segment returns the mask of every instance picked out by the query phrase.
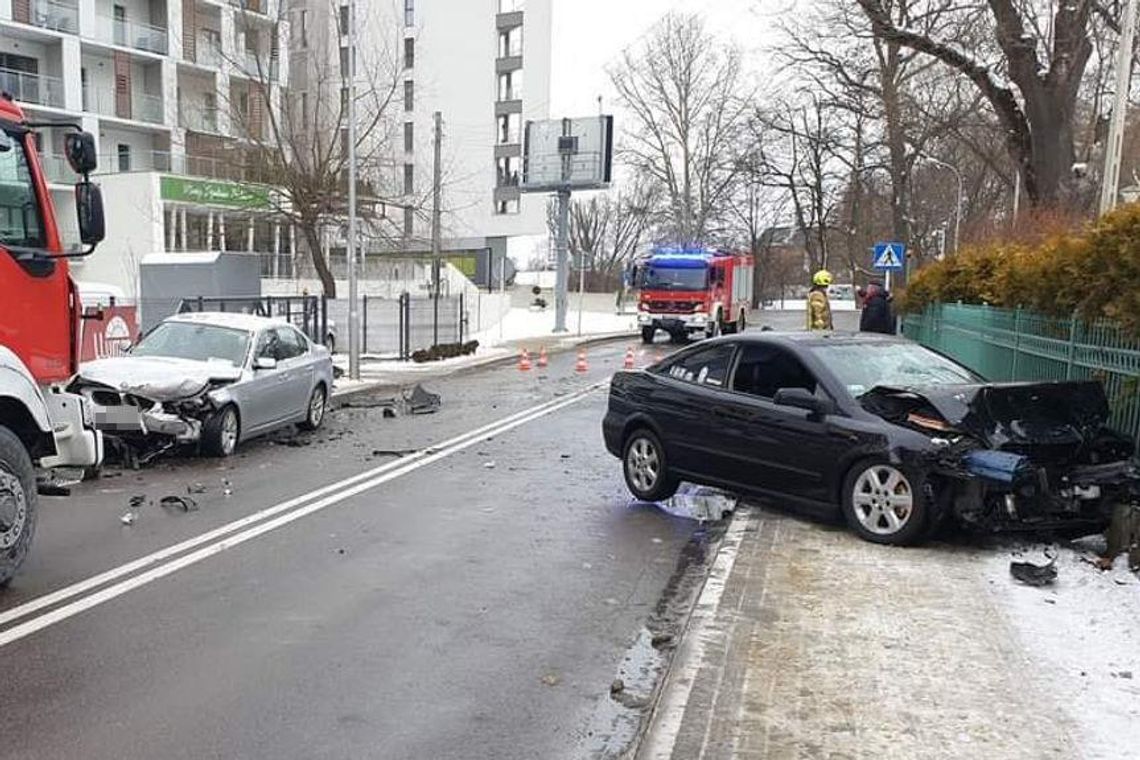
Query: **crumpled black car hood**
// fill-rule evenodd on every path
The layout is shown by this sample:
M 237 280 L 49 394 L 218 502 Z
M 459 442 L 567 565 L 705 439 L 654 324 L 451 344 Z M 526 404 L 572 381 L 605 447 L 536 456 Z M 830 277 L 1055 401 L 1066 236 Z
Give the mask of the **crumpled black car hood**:
M 903 395 L 922 399 L 956 429 L 980 440 L 991 447 L 1017 449 L 1029 446 L 1078 446 L 1094 438 L 1103 428 L 1109 417 L 1109 405 L 1102 386 L 1096 381 L 998 383 L 979 385 L 956 385 L 921 388 L 875 387 L 860 398 L 866 408 L 874 408 L 877 399 Z

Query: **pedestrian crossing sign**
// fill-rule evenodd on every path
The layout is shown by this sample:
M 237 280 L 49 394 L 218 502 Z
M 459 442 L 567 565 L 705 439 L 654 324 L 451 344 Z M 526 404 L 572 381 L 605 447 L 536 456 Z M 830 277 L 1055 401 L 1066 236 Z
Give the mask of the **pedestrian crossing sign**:
M 882 271 L 903 270 L 906 256 L 906 244 L 898 242 L 884 242 L 875 244 L 873 251 L 873 268 Z

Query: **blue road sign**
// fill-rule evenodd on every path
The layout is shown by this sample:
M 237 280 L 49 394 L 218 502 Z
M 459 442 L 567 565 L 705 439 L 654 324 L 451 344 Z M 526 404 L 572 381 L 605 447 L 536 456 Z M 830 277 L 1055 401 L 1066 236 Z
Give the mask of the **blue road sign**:
M 898 242 L 883 242 L 875 244 L 874 248 L 872 268 L 882 271 L 898 271 L 904 269 L 907 249 L 906 244 Z

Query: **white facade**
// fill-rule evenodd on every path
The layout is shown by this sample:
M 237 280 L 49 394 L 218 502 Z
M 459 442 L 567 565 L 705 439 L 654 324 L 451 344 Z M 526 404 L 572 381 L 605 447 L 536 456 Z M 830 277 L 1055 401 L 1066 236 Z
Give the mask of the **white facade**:
M 395 228 L 402 231 L 405 248 L 430 248 L 434 112 L 442 115 L 442 232 L 444 239 L 499 238 L 546 233 L 546 196 L 520 196 L 517 185 L 521 169 L 523 123 L 548 117 L 550 95 L 552 0 L 378 0 L 357 5 L 359 72 L 375 80 L 395 77 L 395 94 L 386 116 L 390 161 L 380 185 L 381 194 L 398 202 L 389 212 Z M 291 6 L 291 57 L 323 54 L 336 61 L 347 40 L 332 17 L 336 10 L 325 0 L 295 0 Z M 292 74 L 295 104 L 311 84 L 296 69 Z M 343 9 L 345 0 L 333 0 Z
M 160 190 L 161 175 L 180 175 L 232 181 L 249 181 L 238 161 L 226 160 L 257 130 L 263 129 L 268 109 L 279 107 L 288 59 L 288 22 L 279 15 L 279 0 L 0 0 L 0 89 L 11 93 L 31 120 L 72 122 L 95 135 L 99 157 L 98 180 L 104 187 L 108 237 L 92 258 L 76 263 L 77 277 L 115 284 L 135 296 L 138 260 L 148 253 L 188 249 L 194 236 L 176 232 L 179 220 L 193 231 L 195 218 L 224 229 L 223 218 L 235 209 L 164 198 Z M 75 243 L 73 185 L 76 180 L 62 156 L 64 129 L 43 129 L 40 149 L 65 239 Z M 263 99 L 253 81 L 268 83 L 268 97 Z M 232 109 L 244 108 L 240 126 L 230 116 Z M 220 245 L 218 233 L 198 238 Z M 249 213 L 243 208 L 236 212 L 248 221 Z

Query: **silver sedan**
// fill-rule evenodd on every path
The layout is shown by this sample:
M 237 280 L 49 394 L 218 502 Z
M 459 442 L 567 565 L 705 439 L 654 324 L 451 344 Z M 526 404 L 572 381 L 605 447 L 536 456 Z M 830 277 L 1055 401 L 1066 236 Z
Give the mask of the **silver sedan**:
M 333 364 L 327 348 L 313 343 L 289 322 L 242 314 L 196 313 L 173 316 L 156 326 L 126 355 L 85 363 L 70 388 L 89 397 L 95 406 L 96 426 L 144 460 L 178 445 L 196 443 L 204 454 L 220 457 L 231 456 L 239 442 L 294 424 L 311 431 L 322 424 L 333 382 Z

